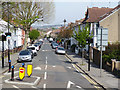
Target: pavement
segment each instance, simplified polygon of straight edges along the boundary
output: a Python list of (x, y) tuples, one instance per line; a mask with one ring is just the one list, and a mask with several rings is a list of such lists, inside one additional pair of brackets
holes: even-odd
[[(9, 69), (8, 58), (7, 56), (5, 59), (4, 57), (4, 68), (2, 68), (2, 60), (0, 60), (0, 67), (3, 69), (1, 71), (2, 73), (8, 70)], [(18, 55), (18, 53), (15, 53), (10, 55), (11, 61), (11, 66), (17, 63)]]
[(66, 56), (70, 59), (73, 60), (71, 61), (75, 63), (84, 71), (92, 78), (101, 85), (105, 88), (109, 90), (120, 90), (120, 85), (119, 87), (120, 82), (120, 78), (118, 78), (109, 72), (105, 71), (107, 70), (102, 69), (101, 72), (101, 76), (100, 74), (100, 70), (98, 66), (96, 65), (91, 61), (90, 71), (88, 71), (88, 60), (85, 59), (80, 57), (81, 56), (74, 54), (76, 53), (69, 51), (71, 50), (67, 50), (67, 52)]

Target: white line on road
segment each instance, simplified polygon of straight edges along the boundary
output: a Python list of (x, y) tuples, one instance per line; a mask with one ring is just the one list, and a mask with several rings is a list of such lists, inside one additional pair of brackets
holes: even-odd
[(44, 75), (44, 80), (46, 80), (47, 76), (47, 72), (45, 72)]
[(53, 66), (51, 67), (55, 67), (57, 66)]
[(82, 88), (80, 86), (76, 86), (78, 88)]
[(45, 67), (45, 70), (47, 70), (47, 64)]
[(46, 59), (46, 63), (47, 65), (47, 61)]
[(47, 61), (47, 57), (46, 55), (46, 59)]
[(13, 87), (19, 90), (22, 90), (20, 88), (14, 85), (12, 85)]
[(73, 63), (72, 65), (76, 70), (78, 73), (79, 71), (74, 65)]
[(74, 85), (74, 83), (70, 81), (68, 81), (67, 88), (70, 88), (71, 84)]
[(43, 86), (44, 90), (46, 89), (46, 84), (43, 84)]

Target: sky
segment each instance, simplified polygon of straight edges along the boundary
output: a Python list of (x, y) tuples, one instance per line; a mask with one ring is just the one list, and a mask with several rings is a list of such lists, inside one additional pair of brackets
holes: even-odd
[(88, 1), (90, 2), (84, 2), (82, 1), (76, 2), (76, 0), (70, 0), (70, 2), (63, 2), (65, 1), (61, 2), (54, 2), (55, 6), (55, 17), (50, 24), (63, 24), (63, 20), (66, 19), (67, 23), (66, 21), (66, 24), (72, 22), (76, 22), (74, 21), (79, 20), (85, 17), (85, 12), (87, 11), (87, 7), (91, 8), (92, 7), (100, 7), (98, 8), (105, 7), (113, 8), (116, 7), (118, 5), (118, 1), (111, 2), (113, 1), (105, 2), (95, 2), (97, 1), (93, 2)]

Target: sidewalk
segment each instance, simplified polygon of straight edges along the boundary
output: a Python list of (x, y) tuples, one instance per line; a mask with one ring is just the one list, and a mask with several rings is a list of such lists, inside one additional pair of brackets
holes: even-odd
[[(88, 60), (87, 60), (83, 58), (83, 59), (78, 55), (77, 55), (74, 53), (70, 51), (67, 51), (67, 56), (72, 59), (72, 61), (77, 63), (81, 68), (83, 70), (95, 80), (107, 89), (112, 89), (113, 90), (113, 88), (114, 88), (118, 89), (119, 88), (119, 89), (120, 90), (120, 86), (119, 86), (120, 82), (120, 79), (115, 77), (115, 76), (108, 72), (103, 69), (101, 70), (102, 72), (101, 76), (102, 75), (100, 78), (100, 68), (99, 70), (98, 66), (91, 62), (90, 72), (89, 70), (88, 72)], [(82, 63), (82, 59), (83, 61), (83, 66)]]
[[(8, 61), (8, 57), (7, 57), (5, 58), (4, 59), (4, 68), (2, 68), (2, 61), (1, 59), (0, 62), (0, 68), (1, 68), (3, 69), (1, 70), (0, 71), (2, 73), (8, 69), (9, 68)], [(17, 63), (18, 53), (13, 53), (15, 54), (10, 55), (11, 61), (11, 66), (16, 63)]]

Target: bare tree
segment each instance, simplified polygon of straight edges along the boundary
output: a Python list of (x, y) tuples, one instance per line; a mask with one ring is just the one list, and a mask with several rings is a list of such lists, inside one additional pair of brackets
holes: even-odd
[[(54, 3), (52, 2), (13, 2), (9, 3), (10, 6), (9, 7), (10, 11), (9, 9), (10, 13), (9, 11), (10, 20), (15, 21), (13, 22), (19, 25), (22, 25), (24, 28), (27, 34), (27, 32), (29, 32), (31, 25), (36, 22), (42, 22), (49, 23), (54, 17)], [(4, 2), (3, 5), (3, 13), (2, 15), (4, 20), (7, 21), (7, 17), (6, 19), (7, 16), (6, 16), (8, 12), (6, 11), (8, 11), (6, 6), (7, 6), (6, 4), (8, 3)]]

